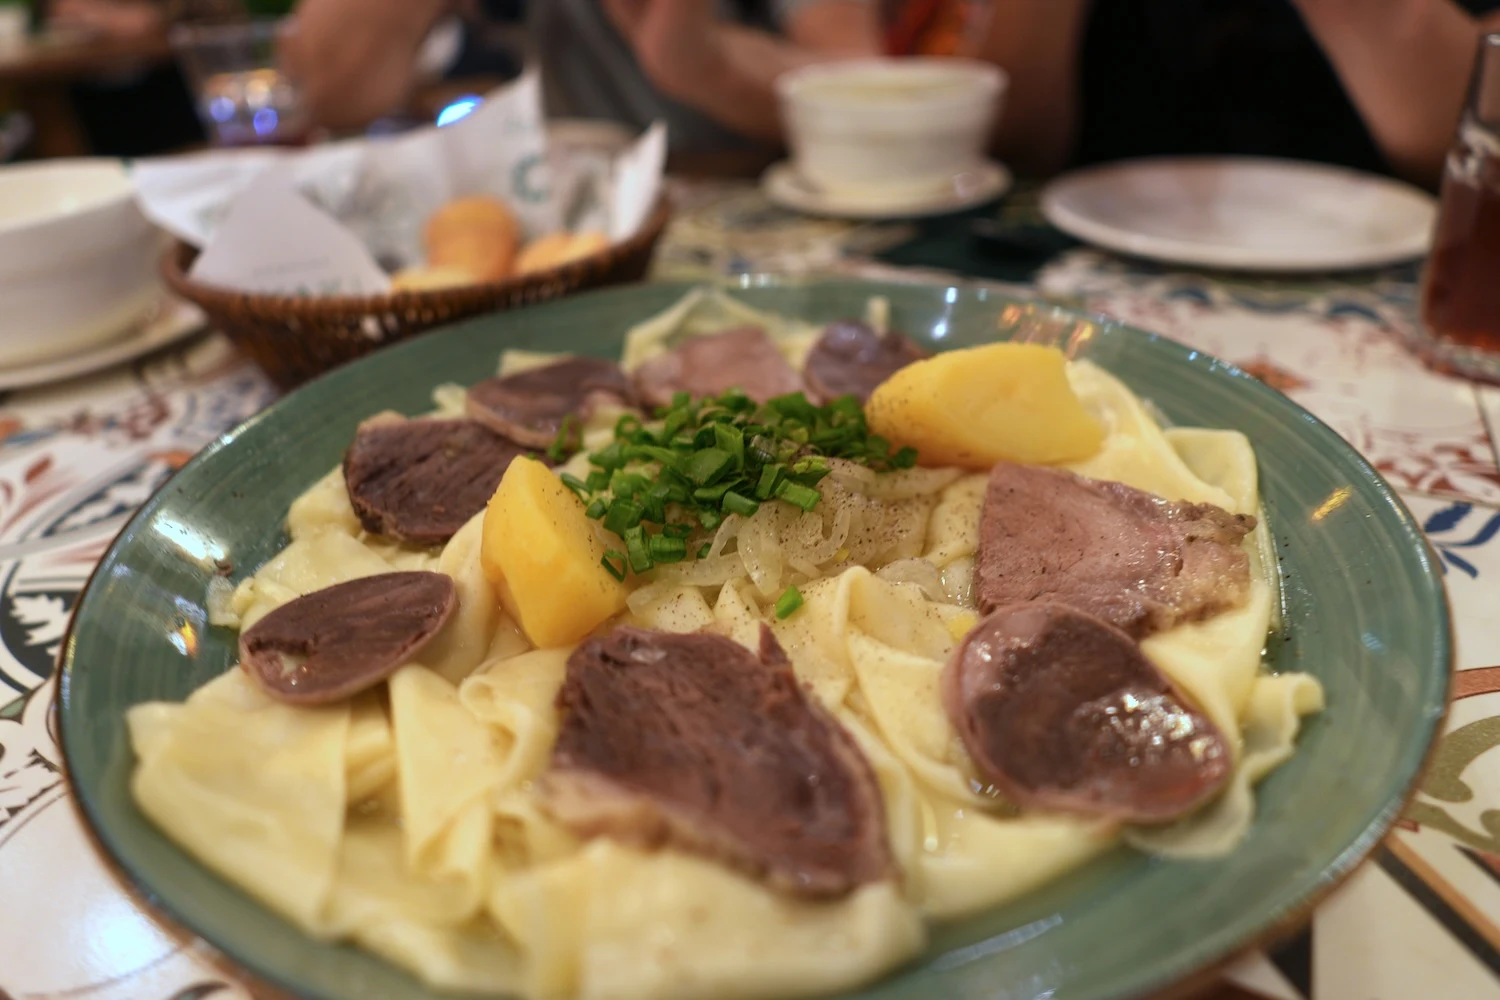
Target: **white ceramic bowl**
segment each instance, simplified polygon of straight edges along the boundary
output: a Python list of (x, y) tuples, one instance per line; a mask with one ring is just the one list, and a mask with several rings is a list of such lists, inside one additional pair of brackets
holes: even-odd
[(112, 160), (80, 159), (0, 167), (0, 366), (28, 364), (85, 350), (126, 333), (156, 305), (161, 296), (156, 270), (163, 239), (136, 207), (132, 185), (122, 164)]
[(979, 167), (1008, 82), (1004, 72), (991, 64), (953, 58), (907, 58), (844, 61), (818, 64), (783, 74), (776, 82), (794, 165), (806, 181), (830, 194), (863, 199), (886, 198), (894, 203), (930, 197), (950, 187), (953, 176)]

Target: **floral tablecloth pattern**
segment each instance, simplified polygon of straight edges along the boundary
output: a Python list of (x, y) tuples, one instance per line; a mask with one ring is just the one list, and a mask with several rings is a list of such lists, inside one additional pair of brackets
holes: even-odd
[[(1309, 928), (1270, 954), (1242, 960), (1216, 989), (1222, 1000), (1500, 1000), (1500, 608), (1500, 392), (1429, 372), (1402, 345), (1414, 316), (1414, 271), (1409, 268), (1342, 281), (1254, 282), (1150, 268), (1079, 249), (1051, 263), (1037, 275), (1036, 291), (1170, 336), (1244, 367), (1321, 416), (1381, 468), (1422, 522), (1444, 565), (1458, 632), (1460, 670), (1448, 730), (1420, 792), (1385, 847), (1316, 914)], [(180, 943), (138, 908), (94, 854), (68, 800), (51, 722), (55, 660), (68, 616), (96, 561), (134, 509), (197, 450), (274, 399), (268, 380), (211, 332), (129, 366), (57, 386), (0, 397), (0, 998), (91, 1000), (225, 1000), (250, 994), (216, 967), (200, 945)], [(864, 256), (902, 237), (903, 228), (815, 222), (782, 213), (742, 188), (699, 190), (670, 233), (657, 264), (662, 278), (769, 271), (854, 274), (906, 280), (945, 280), (945, 276), (875, 265)]]

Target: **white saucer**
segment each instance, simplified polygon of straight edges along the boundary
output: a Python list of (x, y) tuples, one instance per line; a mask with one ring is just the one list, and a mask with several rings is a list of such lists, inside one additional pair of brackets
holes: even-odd
[(1116, 252), (1178, 264), (1253, 271), (1323, 271), (1377, 266), (1419, 257), (1428, 249), (1436, 208), (1435, 198), (1405, 183), (1338, 167), (1273, 158), (1145, 158), (1084, 169), (1061, 177), (1042, 192), (1040, 209), (1054, 226), (1078, 238)]
[(983, 204), (1004, 194), (1012, 185), (1011, 173), (1002, 163), (990, 162), (953, 176), (950, 187), (937, 194), (895, 203), (889, 199), (844, 195), (819, 189), (803, 179), (788, 160), (770, 167), (762, 176), (761, 189), (774, 204), (810, 214), (850, 219), (887, 219), (924, 217), (953, 213)]
[(196, 306), (165, 294), (159, 306), (130, 332), (101, 346), (77, 354), (35, 363), (0, 369), (0, 390), (20, 389), (61, 381), (101, 370), (136, 358), (182, 339), (205, 326), (205, 316)]

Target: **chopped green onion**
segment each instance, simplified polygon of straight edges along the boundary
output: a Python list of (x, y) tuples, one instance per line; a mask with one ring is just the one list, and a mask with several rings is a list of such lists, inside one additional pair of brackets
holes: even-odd
[(734, 457), (730, 452), (716, 447), (703, 448), (689, 458), (683, 471), (690, 480), (701, 487), (713, 484), (730, 470), (734, 464)]
[(671, 537), (664, 534), (650, 536), (648, 542), (650, 554), (654, 561), (663, 563), (683, 561), (686, 557), (687, 551), (685, 539), (678, 537)]
[(654, 562), (649, 545), (645, 537), (644, 528), (639, 525), (627, 530), (623, 537), (626, 544), (627, 555), (631, 569), (636, 573), (643, 573), (649, 571), (653, 566)]
[(756, 499), (765, 500), (777, 495), (776, 489), (784, 474), (785, 466), (779, 463), (764, 465), (755, 490)]
[(626, 500), (616, 499), (610, 505), (604, 519), (604, 525), (607, 530), (623, 537), (625, 533), (639, 525), (643, 512), (643, 506)]
[(693, 498), (704, 503), (719, 503), (730, 488), (731, 484), (725, 483), (717, 486), (697, 488), (693, 492)]
[(577, 421), (571, 413), (564, 416), (556, 436), (546, 452), (548, 458), (554, 465), (562, 463), (572, 450)]
[(752, 517), (759, 510), (759, 503), (753, 499), (733, 491), (729, 491), (724, 494), (721, 504), (723, 510), (746, 517)]
[(626, 555), (614, 549), (607, 549), (601, 559), (601, 565), (618, 581), (624, 582), (626, 575)]
[(624, 445), (621, 441), (616, 440), (597, 452), (590, 454), (589, 459), (592, 464), (608, 473), (625, 464)]
[(789, 586), (780, 596), (774, 606), (774, 613), (778, 619), (785, 619), (801, 607), (804, 602), (803, 596), (796, 586)]
[(816, 490), (792, 481), (783, 481), (777, 489), (775, 496), (805, 511), (812, 511), (821, 499), (821, 494)]
[[(585, 478), (559, 472), (563, 482), (586, 502), (586, 513), (624, 540), (625, 552), (610, 550), (603, 561), (612, 573), (645, 572), (655, 565), (690, 558), (688, 541), (696, 530), (715, 531), (728, 513), (752, 518), (762, 503), (779, 499), (803, 511), (813, 511), (823, 498), (818, 484), (830, 473), (832, 458), (853, 462), (879, 472), (914, 467), (918, 456), (911, 447), (892, 452), (890, 442), (869, 432), (859, 400), (845, 395), (819, 407), (797, 392), (759, 404), (740, 390), (694, 401), (683, 392), (655, 412), (656, 424), (626, 413), (615, 424), (613, 442), (588, 455), (590, 468)], [(555, 445), (577, 447), (581, 428), (566, 424)], [(705, 540), (692, 556), (703, 559), (712, 548)]]

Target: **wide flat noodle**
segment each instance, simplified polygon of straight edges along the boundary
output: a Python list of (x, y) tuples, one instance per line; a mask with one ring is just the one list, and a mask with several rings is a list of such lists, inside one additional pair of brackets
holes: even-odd
[(347, 705), (311, 709), (286, 706), (263, 695), (240, 670), (231, 670), (202, 688), (181, 705), (147, 704), (131, 709), (127, 718), (138, 763), (130, 785), (136, 802), (152, 821), (202, 862), (314, 936), (329, 934), (323, 910), (333, 883), (345, 812), (345, 747), (350, 715)]
[(491, 643), (497, 629), (509, 623), (507, 614), (500, 609), (498, 595), (481, 568), (479, 556), (483, 532), (483, 512), (469, 520), (446, 544), (438, 561), (437, 571), (448, 575), (454, 582), (458, 600), (457, 609), (446, 625), (422, 651), (422, 659), (432, 670), (453, 683), (460, 681), (488, 657)]
[(1074, 361), (1067, 366), (1069, 381), (1085, 407), (1107, 431), (1101, 450), (1088, 459), (1065, 466), (1071, 470), (1089, 478), (1120, 482), (1171, 500), (1214, 504), (1226, 509), (1234, 508), (1234, 501), (1225, 490), (1200, 480), (1173, 448), (1140, 399), (1114, 377), (1089, 361)]
[(405, 863), (409, 869), (435, 879), (460, 881), (470, 893), (471, 909), (476, 907), (488, 875), (491, 813), (488, 799), (504, 777), (504, 763), (494, 746), (488, 729), (461, 705), (457, 690), (446, 680), (420, 665), (407, 665), (388, 679), (398, 774)]
[(529, 958), (532, 972), (527, 991), (533, 996), (569, 993), (586, 1000), (699, 998), (801, 997), (852, 988), (918, 952), (925, 937), (920, 920), (892, 882), (867, 885), (839, 902), (811, 903), (783, 896), (717, 863), (669, 850), (648, 854), (598, 839), (568, 859), (498, 883), (490, 901), (491, 912)]
[(544, 770), (558, 732), (559, 722), (555, 699), (564, 679), (570, 648), (533, 651), (486, 665), (466, 679), (458, 690), (458, 700), (470, 717), (485, 726), (497, 767), (490, 792), (502, 792), (529, 781)]

